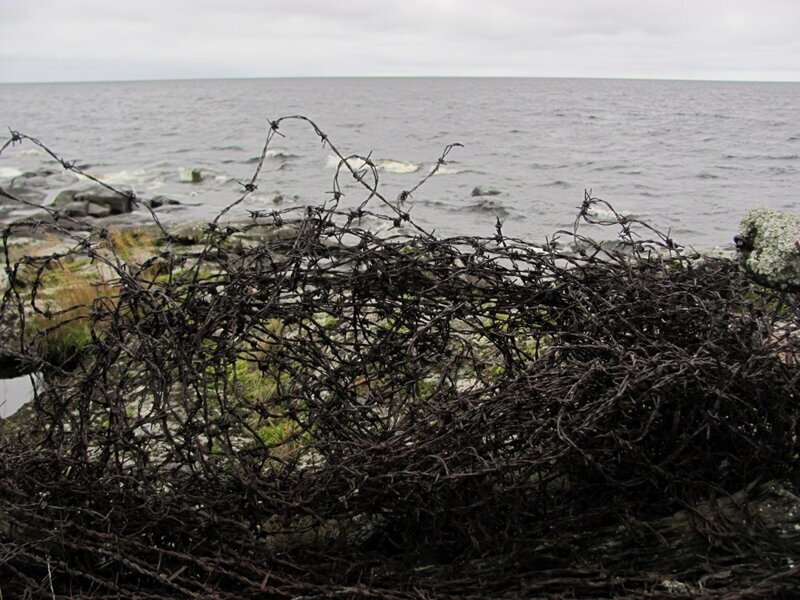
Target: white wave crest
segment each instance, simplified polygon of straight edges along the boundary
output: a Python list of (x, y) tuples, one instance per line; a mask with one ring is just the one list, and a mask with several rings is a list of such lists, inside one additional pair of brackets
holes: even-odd
[(404, 174), (415, 173), (420, 169), (420, 165), (412, 162), (399, 161), (391, 159), (379, 159), (375, 161), (376, 167), (380, 170), (393, 173)]
[(460, 174), (464, 172), (464, 170), (449, 166), (445, 165), (441, 165), (435, 174), (440, 175), (455, 175)]
[[(370, 159), (378, 171), (400, 174), (409, 174), (414, 173), (420, 170), (420, 165), (416, 163), (391, 159)], [(338, 156), (333, 155), (329, 155), (326, 164), (326, 168), (336, 168), (341, 162)], [(362, 169), (367, 164), (361, 159), (348, 159), (348, 163), (356, 170)]]
[(266, 153), (266, 157), (269, 159), (284, 161), (299, 158), (297, 155), (285, 151), (279, 150), (268, 150)]
[(15, 167), (0, 167), (0, 179), (12, 179), (19, 176), (23, 175), (25, 172)]
[[(598, 221), (611, 222), (611, 223), (616, 222), (618, 218), (615, 213), (607, 209), (596, 206), (591, 206), (586, 213), (588, 217)], [(630, 216), (619, 212), (620, 217)]]
[[(133, 170), (126, 170), (104, 173), (90, 173), (103, 183), (114, 186), (124, 186), (128, 187), (147, 186), (150, 188), (160, 187), (164, 182), (161, 170), (135, 169)], [(79, 180), (88, 180), (85, 176), (78, 174), (77, 176)]]

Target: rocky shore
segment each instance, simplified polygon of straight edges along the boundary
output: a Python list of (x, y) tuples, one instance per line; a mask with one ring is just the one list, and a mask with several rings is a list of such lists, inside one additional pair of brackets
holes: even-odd
[(4, 595), (93, 595), (100, 586), (117, 597), (351, 596), (392, 597), (546, 597), (568, 590), (576, 597), (690, 597), (794, 589), (800, 562), (800, 537), (790, 516), (797, 511), (800, 321), (797, 293), (797, 217), (756, 211), (745, 217), (737, 241), (739, 259), (687, 252), (645, 225), (621, 217), (613, 244), (576, 236), (572, 243), (540, 246), (502, 236), (446, 239), (401, 233), (379, 235), (362, 227), (357, 214), (322, 207), (256, 216), (247, 222), (158, 223), (155, 217), (182, 206), (97, 187), (62, 190), (46, 204), (20, 181), (3, 196), (21, 206), (5, 211), (3, 309), (0, 325), (0, 365), (7, 374), (36, 373), (41, 383), (36, 400), (0, 423), (0, 575)]
[(60, 170), (41, 168), (35, 171), (22, 173), (0, 184), (0, 225), (6, 226), (60, 220), (63, 228), (73, 230), (87, 230), (94, 227), (119, 226), (123, 227), (153, 220), (148, 210), (164, 214), (181, 210), (181, 203), (177, 200), (162, 196), (155, 196), (139, 199), (129, 190), (113, 188), (89, 179), (80, 180), (73, 174)]

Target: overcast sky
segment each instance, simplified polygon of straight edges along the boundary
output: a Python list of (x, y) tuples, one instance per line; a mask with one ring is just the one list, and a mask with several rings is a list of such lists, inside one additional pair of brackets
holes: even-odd
[(0, 82), (33, 81), (76, 81), (185, 78), (311, 76), (471, 76), (601, 77), (800, 81), (800, 0), (288, 0), (0, 0)]

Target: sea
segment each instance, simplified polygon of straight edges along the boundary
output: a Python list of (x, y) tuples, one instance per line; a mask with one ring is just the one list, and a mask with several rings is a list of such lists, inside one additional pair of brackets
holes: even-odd
[[(431, 78), (296, 78), (288, 79), (203, 80), (84, 83), (0, 84), (0, 140), (14, 130), (37, 139), (56, 155), (116, 188), (134, 191), (141, 199), (164, 197), (179, 201), (182, 208), (160, 215), (164, 222), (208, 221), (237, 199), (256, 170), (272, 120), (299, 114), (314, 122), (330, 143), (325, 145), (307, 120), (285, 119), (268, 147), (255, 192), (228, 214), (234, 219), (258, 212), (323, 205), (331, 200), (340, 161), (330, 144), (343, 156), (366, 156), (375, 165), (380, 193), (391, 202), (425, 178), (450, 144), (455, 144), (438, 170), (403, 205), (418, 226), (439, 236), (493, 236), (499, 218), (505, 234), (538, 244), (572, 228), (586, 192), (607, 202), (620, 214), (645, 221), (683, 245), (699, 249), (729, 249), (744, 211), (759, 206), (800, 213), (800, 83), (765, 83), (584, 79)], [(47, 204), (63, 189), (84, 187), (88, 181), (63, 173), (60, 164), (38, 146), (28, 141), (8, 147), (0, 156), (0, 188), (22, 178), (45, 187)], [(0, 390), (0, 417), (13, 413), (30, 395), (30, 379), (3, 380)], [(340, 175), (343, 208), (359, 206), (369, 194), (349, 176)], [(617, 229), (585, 225), (578, 232), (594, 238), (615, 238)], [(391, 210), (373, 197), (366, 209), (379, 213)], [(366, 219), (363, 227), (383, 227), (384, 221)], [(593, 217), (605, 218), (602, 206)]]
[[(36, 138), (56, 154), (113, 186), (134, 191), (141, 198), (161, 196), (180, 201), (182, 209), (163, 215), (165, 220), (208, 220), (239, 197), (256, 169), (271, 120), (299, 114), (313, 121), (342, 155), (369, 157), (377, 170), (381, 194), (391, 202), (429, 174), (449, 144), (460, 143), (446, 155), (446, 163), (403, 204), (417, 225), (440, 236), (493, 235), (498, 218), (505, 234), (539, 243), (561, 230), (571, 230), (586, 192), (609, 202), (618, 213), (645, 221), (682, 244), (698, 248), (729, 248), (742, 214), (756, 205), (800, 213), (800, 83), (764, 83), (640, 80), (507, 78), (293, 78), (285, 79), (200, 80), (87, 83), (1, 84), (0, 98), (0, 139), (14, 130)], [(285, 120), (269, 146), (256, 189), (232, 214), (319, 205), (331, 200), (339, 159), (305, 120)], [(26, 142), (7, 148), (0, 157), (0, 187), (23, 174), (49, 173), (61, 166), (36, 145)], [(360, 205), (369, 194), (350, 177), (342, 175), (343, 207)], [(60, 190), (85, 183), (58, 177), (47, 189), (49, 203)], [(614, 237), (616, 232), (592, 226), (583, 230), (589, 236)], [(366, 207), (379, 213), (388, 209), (373, 198)], [(192, 181), (191, 170), (199, 170), (201, 181)]]

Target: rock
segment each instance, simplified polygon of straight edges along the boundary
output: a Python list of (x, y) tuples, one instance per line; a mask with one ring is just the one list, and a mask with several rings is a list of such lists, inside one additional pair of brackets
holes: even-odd
[(35, 204), (42, 204), (46, 199), (48, 194), (47, 190), (67, 185), (75, 181), (75, 177), (68, 173), (47, 168), (41, 168), (34, 171), (26, 171), (15, 177), (5, 185), (5, 189), (9, 194), (22, 201)]
[(57, 207), (61, 207), (76, 201), (76, 197), (79, 192), (78, 190), (71, 190), (67, 189), (69, 190), (64, 190), (58, 193), (52, 203), (53, 206)]
[(147, 212), (133, 212), (122, 215), (112, 213), (110, 216), (97, 218), (91, 221), (90, 225), (96, 228), (111, 227), (119, 227), (142, 226), (150, 225), (153, 223), (152, 218)]
[(166, 206), (180, 206), (180, 201), (161, 195), (159, 195), (144, 201), (144, 205), (152, 209), (160, 208)]
[(74, 218), (86, 217), (88, 213), (88, 202), (73, 201), (63, 206), (59, 209), (61, 215)]
[(92, 203), (87, 203), (86, 208), (86, 214), (91, 217), (96, 218), (102, 218), (110, 216), (112, 212), (111, 208), (107, 206), (103, 206), (98, 204)]
[(132, 201), (129, 196), (101, 188), (99, 189), (80, 192), (75, 196), (76, 200), (82, 201), (102, 206), (108, 207), (111, 211), (111, 215), (129, 214), (132, 210)]
[(180, 181), (184, 183), (198, 183), (202, 181), (203, 177), (201, 169), (197, 168), (193, 168), (191, 169), (187, 169), (181, 170), (180, 175)]
[(57, 223), (59, 229), (73, 231), (85, 231), (89, 229), (88, 225), (75, 220), (67, 219), (56, 220), (49, 211), (44, 210), (12, 221), (14, 233), (20, 235), (37, 235), (41, 230), (42, 226), (53, 225)]
[(740, 262), (746, 271), (756, 278), (762, 284), (782, 289), (800, 289), (800, 217), (793, 214), (777, 212), (767, 208), (760, 207), (747, 212), (741, 220), (739, 234), (734, 238)]
[(47, 195), (44, 191), (18, 183), (14, 179), (3, 191), (9, 195), (0, 194), (0, 203), (5, 204), (18, 204), (14, 199), (24, 202), (35, 204), (41, 204), (45, 199)]
[(88, 190), (63, 190), (56, 197), (53, 202), (53, 206), (59, 208), (66, 207), (78, 202), (87, 205), (87, 213), (89, 204), (93, 204), (100, 207), (107, 207), (112, 215), (126, 214), (132, 212), (132, 202), (130, 197), (126, 195), (102, 188), (93, 188)]
[(472, 197), (493, 196), (501, 195), (502, 193), (501, 191), (493, 188), (486, 188), (482, 186), (477, 186), (472, 190), (471, 195)]
[(200, 244), (205, 240), (205, 237), (209, 230), (207, 223), (191, 222), (170, 228), (169, 233), (172, 241), (178, 244), (186, 246)]

